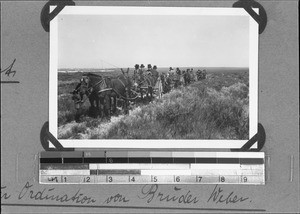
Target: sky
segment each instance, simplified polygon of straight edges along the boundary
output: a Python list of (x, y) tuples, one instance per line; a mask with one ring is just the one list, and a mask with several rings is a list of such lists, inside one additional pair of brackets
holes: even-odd
[(249, 18), (245, 16), (201, 16), (167, 15), (165, 16), (153, 15), (61, 15), (58, 18), (58, 68), (99, 68), (128, 67), (132, 68), (136, 64), (151, 64), (160, 67), (249, 67)]

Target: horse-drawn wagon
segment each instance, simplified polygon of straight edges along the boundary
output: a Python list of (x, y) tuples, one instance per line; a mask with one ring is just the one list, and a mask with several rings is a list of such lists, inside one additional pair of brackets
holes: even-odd
[(129, 110), (129, 103), (135, 102), (140, 100), (144, 100), (144, 94), (150, 101), (155, 97), (161, 97), (163, 93), (168, 93), (172, 88), (176, 88), (182, 85), (186, 85), (186, 79), (184, 74), (179, 74), (174, 72), (170, 72), (167, 74), (154, 75), (151, 73), (135, 74), (130, 77), (129, 74), (129, 69), (125, 72), (121, 69), (122, 73), (116, 77), (107, 77), (97, 74), (91, 73), (83, 74), (79, 84), (77, 86), (73, 92), (73, 98), (77, 111), (76, 115), (77, 121), (81, 114), (82, 104), (88, 99), (90, 103), (90, 109), (91, 115), (95, 117), (100, 116), (105, 116), (109, 117), (117, 112), (117, 103), (122, 103), (122, 110), (127, 114)]
[(123, 105), (122, 105), (125, 113), (128, 113), (128, 101), (137, 99), (137, 93), (131, 90), (132, 83), (130, 78), (122, 70), (122, 74), (114, 78), (101, 76), (101, 75), (90, 73), (84, 74), (80, 81), (80, 82), (72, 93), (73, 95), (72, 99), (74, 100), (75, 106), (77, 110), (76, 116), (77, 120), (80, 117), (82, 104), (88, 99), (90, 103), (90, 110), (95, 117), (100, 116), (106, 116), (110, 117), (110, 115), (116, 113), (117, 109), (117, 100), (122, 101)]

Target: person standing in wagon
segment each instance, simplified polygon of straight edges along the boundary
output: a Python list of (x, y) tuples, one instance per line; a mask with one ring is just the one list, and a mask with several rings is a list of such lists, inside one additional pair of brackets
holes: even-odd
[(145, 67), (142, 63), (139, 70), (139, 76), (138, 74), (139, 78), (139, 84), (142, 84), (144, 81), (144, 74), (145, 68), (144, 70)]
[(153, 65), (149, 64), (147, 66), (147, 75), (151, 74), (152, 72), (152, 66)]
[(135, 64), (135, 66), (133, 67), (135, 67), (134, 71), (133, 78), (134, 83), (136, 83), (138, 75), (139, 69), (139, 64)]
[(157, 70), (157, 66), (155, 65), (154, 64), (152, 71), (151, 69), (151, 73), (154, 79), (154, 82), (155, 84), (159, 76), (159, 74)]

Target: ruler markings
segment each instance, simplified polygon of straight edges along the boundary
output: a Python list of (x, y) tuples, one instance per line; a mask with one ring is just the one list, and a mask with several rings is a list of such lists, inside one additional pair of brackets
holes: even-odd
[(264, 153), (238, 152), (229, 153), (207, 152), (144, 152), (141, 156), (141, 152), (110, 152), (97, 151), (95, 152), (76, 152), (72, 155), (73, 152), (42, 152), (40, 155), (40, 183), (50, 183), (54, 184), (69, 183), (97, 183), (101, 184), (116, 183), (124, 184), (128, 183), (132, 184), (137, 183), (143, 184), (148, 183), (178, 183), (195, 184), (199, 183), (208, 184), (265, 184), (264, 171)]
[(200, 175), (195, 176), (177, 175), (126, 175), (122, 176), (118, 175), (107, 175), (81, 176), (77, 175), (61, 176), (49, 176), (42, 175), (40, 178), (40, 183), (51, 183), (55, 184), (64, 183), (103, 183), (101, 184), (110, 183), (132, 183), (130, 184), (139, 183), (170, 183), (205, 184), (265, 184), (263, 177), (253, 176), (244, 176), (220, 175), (221, 176), (212, 175), (214, 176)]

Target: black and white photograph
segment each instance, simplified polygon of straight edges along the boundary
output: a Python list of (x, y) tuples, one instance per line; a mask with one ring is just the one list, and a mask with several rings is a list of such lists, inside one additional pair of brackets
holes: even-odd
[(258, 25), (243, 8), (207, 8), (129, 7), (94, 7), (66, 6), (50, 23), (50, 110), (49, 127), (51, 132), (65, 147), (112, 148), (239, 148), (257, 133), (258, 47)]

